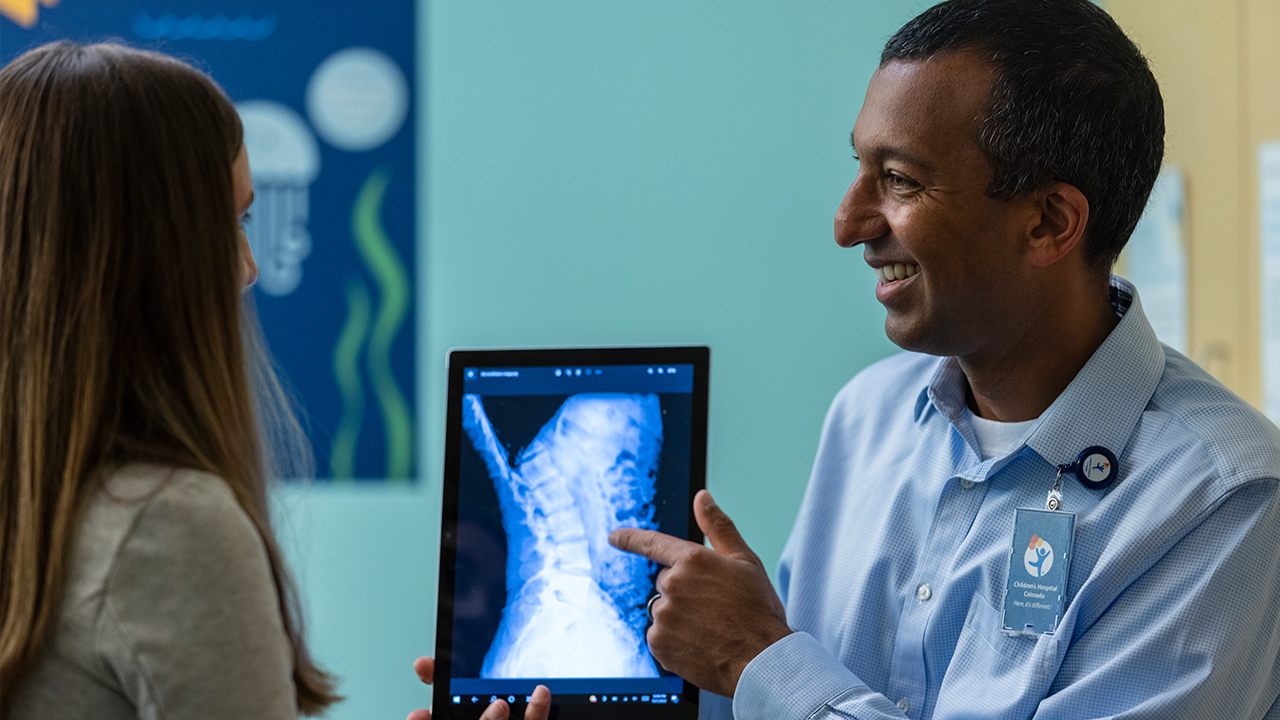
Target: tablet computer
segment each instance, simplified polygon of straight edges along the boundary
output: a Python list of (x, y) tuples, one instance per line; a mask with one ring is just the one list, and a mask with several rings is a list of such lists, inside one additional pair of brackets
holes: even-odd
[(535, 685), (545, 684), (553, 691), (552, 717), (567, 720), (597, 718), (696, 719), (698, 689), (662, 668), (649, 652), (645, 636), (650, 623), (647, 608), (658, 566), (644, 558), (618, 551), (607, 543), (610, 531), (623, 527), (652, 529), (701, 543), (703, 539), (692, 515), (692, 498), (705, 484), (709, 349), (704, 346), (576, 349), (456, 350), (449, 353), (448, 393), (433, 718), (476, 718), (497, 697), (510, 702), (513, 718), (521, 718)]

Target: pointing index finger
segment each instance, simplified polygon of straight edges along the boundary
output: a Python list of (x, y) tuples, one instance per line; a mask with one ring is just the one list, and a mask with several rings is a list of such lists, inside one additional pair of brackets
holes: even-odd
[(698, 544), (655, 531), (632, 528), (621, 528), (612, 532), (609, 537), (610, 543), (619, 550), (640, 555), (668, 567), (672, 566), (702, 547)]

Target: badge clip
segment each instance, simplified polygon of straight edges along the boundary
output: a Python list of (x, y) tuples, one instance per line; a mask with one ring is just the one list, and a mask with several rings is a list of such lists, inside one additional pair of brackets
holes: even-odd
[[(1058, 478), (1050, 495), (1050, 500), (1056, 491), (1060, 490), (1060, 478), (1066, 472), (1071, 472), (1084, 487), (1093, 490), (1104, 490), (1113, 484), (1118, 475), (1119, 465), (1116, 455), (1103, 446), (1091, 446), (1084, 449), (1071, 464), (1058, 466)], [(1059, 492), (1059, 506), (1062, 498)]]
[(1057, 511), (1061, 509), (1063, 501), (1063, 496), (1061, 492), (1061, 478), (1068, 466), (1059, 466), (1057, 476), (1053, 485), (1047, 496), (1045, 505), (1045, 509), (1051, 511)]

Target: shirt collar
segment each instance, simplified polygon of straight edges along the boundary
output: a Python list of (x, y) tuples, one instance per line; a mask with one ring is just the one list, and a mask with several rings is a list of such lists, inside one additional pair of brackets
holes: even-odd
[[(1042, 415), (1040, 424), (1031, 432), (1025, 444), (1053, 466), (1070, 464), (1085, 447), (1099, 445), (1121, 455), (1164, 370), (1165, 353), (1143, 311), (1137, 291), (1127, 280), (1113, 275), (1110, 282), (1113, 306), (1123, 317), (1067, 387)], [(927, 388), (922, 389), (916, 407), (916, 421), (923, 422), (931, 406), (946, 417), (972, 448), (977, 446), (966, 411), (966, 380), (956, 357), (941, 358)]]

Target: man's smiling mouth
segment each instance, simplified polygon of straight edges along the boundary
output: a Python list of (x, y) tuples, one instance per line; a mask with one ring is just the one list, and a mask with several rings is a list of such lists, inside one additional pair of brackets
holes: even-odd
[(911, 277), (917, 274), (920, 270), (919, 265), (912, 263), (896, 263), (873, 269), (880, 283), (886, 284)]

